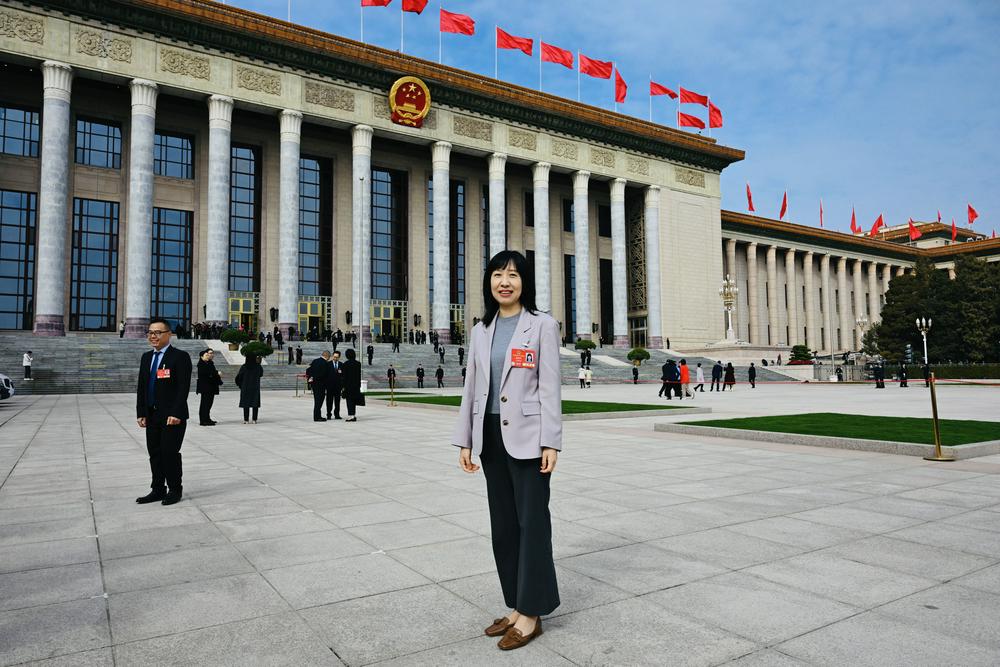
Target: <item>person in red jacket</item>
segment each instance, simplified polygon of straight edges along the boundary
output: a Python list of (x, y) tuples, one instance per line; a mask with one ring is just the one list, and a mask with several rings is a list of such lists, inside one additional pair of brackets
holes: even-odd
[(691, 398), (694, 396), (690, 391), (690, 369), (683, 358), (680, 362), (681, 386), (683, 393), (685, 397)]

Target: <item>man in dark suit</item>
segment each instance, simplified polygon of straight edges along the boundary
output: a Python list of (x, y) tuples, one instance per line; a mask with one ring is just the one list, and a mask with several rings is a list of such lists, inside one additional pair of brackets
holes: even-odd
[(340, 412), (341, 394), (344, 387), (344, 380), (343, 376), (344, 370), (340, 351), (335, 351), (330, 362), (330, 369), (326, 383), (326, 416), (327, 420), (334, 419), (341, 420)]
[(396, 389), (396, 378), (397, 374), (392, 364), (390, 364), (388, 368), (387, 373), (388, 386), (392, 389)]
[(464, 366), (465, 348), (461, 346), (460, 345), (457, 352), (460, 366)]
[(437, 388), (442, 388), (445, 386), (443, 385), (444, 371), (440, 365), (435, 372), (435, 376), (437, 381)]
[(152, 477), (151, 492), (147, 495), (136, 499), (137, 503), (144, 504), (159, 501), (164, 505), (174, 504), (182, 498), (182, 461), (180, 452), (189, 416), (187, 403), (192, 373), (192, 364), (189, 354), (170, 345), (171, 329), (167, 320), (154, 317), (149, 324), (147, 336), (153, 349), (143, 354), (138, 375), (136, 412), (138, 427), (146, 429), (146, 441)]
[(324, 402), (328, 377), (330, 370), (330, 352), (324, 351), (321, 356), (313, 360), (306, 371), (307, 381), (312, 390), (314, 399), (313, 421), (318, 422), (323, 422), (327, 420), (322, 417), (322, 409)]
[(374, 353), (374, 348), (372, 344), (368, 344), (366, 349), (366, 353), (369, 367), (370, 365), (371, 367)]
[(416, 375), (418, 384), (418, 388), (424, 388), (424, 383), (425, 371), (422, 365), (418, 364), (416, 371)]
[(723, 367), (720, 359), (713, 367), (711, 373), (711, 384), (710, 391), (722, 391), (721, 383), (723, 378)]

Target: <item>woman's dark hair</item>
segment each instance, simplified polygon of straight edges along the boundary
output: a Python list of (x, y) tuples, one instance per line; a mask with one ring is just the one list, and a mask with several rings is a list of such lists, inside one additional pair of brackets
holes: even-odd
[(350, 360), (355, 360), (356, 356), (356, 353), (354, 349), (348, 348), (350, 349), (346, 349), (345, 354), (347, 359)]
[(521, 306), (529, 312), (533, 314), (537, 313), (535, 280), (533, 268), (524, 255), (519, 252), (511, 250), (504, 250), (493, 256), (488, 263), (484, 272), (483, 283), (483, 295), (485, 310), (482, 320), (484, 327), (490, 326), (499, 309), (499, 304), (492, 293), (491, 278), (493, 272), (503, 269), (512, 264), (515, 271), (521, 276), (522, 288), (520, 299)]
[(205, 348), (199, 352), (199, 358), (203, 357), (206, 353), (214, 351), (211, 349), (213, 348)]

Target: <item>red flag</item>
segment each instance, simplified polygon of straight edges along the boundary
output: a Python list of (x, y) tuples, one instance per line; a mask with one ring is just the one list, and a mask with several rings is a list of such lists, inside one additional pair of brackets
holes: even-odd
[(996, 232), (995, 228), (992, 232), (991, 238), (994, 239), (996, 239)]
[(783, 196), (782, 202), (779, 214), (779, 220), (782, 220), (787, 211), (787, 190)]
[(625, 102), (627, 94), (627, 84), (621, 76), (619, 71), (616, 67), (614, 72), (615, 78), (615, 103), (621, 103)]
[(570, 69), (574, 69), (574, 57), (572, 52), (540, 41), (541, 49), (541, 60), (560, 64)]
[(533, 50), (533, 39), (514, 36), (497, 27), (496, 30), (496, 44), (498, 49), (514, 49), (519, 50), (531, 57)]
[(680, 103), (693, 103), (700, 104), (703, 106), (708, 106), (708, 97), (680, 87)]
[(681, 127), (694, 127), (704, 129), (706, 124), (698, 117), (680, 112), (678, 112), (678, 125)]
[(942, 220), (941, 214), (939, 209), (937, 212), (937, 222), (941, 224)]
[(909, 237), (911, 241), (915, 241), (920, 238), (923, 234), (919, 230), (914, 224), (912, 218), (908, 219), (909, 233)]
[(402, 0), (402, 11), (420, 14), (426, 7), (428, 0)]
[(470, 16), (449, 12), (440, 8), (440, 32), (444, 32), (471, 35), (475, 34), (475, 22)]
[(597, 78), (606, 79), (610, 79), (612, 74), (613, 64), (614, 63), (592, 59), (580, 53), (579, 58), (579, 71), (584, 74)]
[(824, 213), (823, 208), (822, 199), (820, 199), (820, 203), (819, 216), (820, 227), (823, 228), (824, 226)]
[(951, 236), (951, 242), (955, 242), (957, 238), (957, 229), (954, 218), (952, 219)]
[(755, 210), (753, 202), (751, 189), (748, 182), (746, 185), (746, 193), (748, 205), (748, 212), (755, 212)]
[(677, 99), (679, 94), (667, 87), (657, 83), (650, 81), (650, 96), (666, 95), (673, 99)]
[(973, 207), (971, 204), (968, 204), (968, 224), (972, 225), (979, 216), (978, 212)]
[(877, 234), (880, 229), (884, 224), (883, 216), (884, 215), (880, 214), (873, 225), (869, 233), (869, 236), (873, 237)]
[(390, 4), (392, 0), (361, 0), (361, 7), (382, 7), (386, 6)]
[(722, 111), (709, 100), (708, 104), (709, 114), (709, 128), (718, 128), (723, 126)]
[(852, 207), (851, 226), (851, 232), (854, 234), (860, 233), (861, 229), (858, 225), (856, 221), (856, 216), (854, 207)]

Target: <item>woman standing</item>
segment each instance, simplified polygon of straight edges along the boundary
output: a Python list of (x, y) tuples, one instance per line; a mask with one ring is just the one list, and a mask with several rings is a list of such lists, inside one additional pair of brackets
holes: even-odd
[(726, 366), (724, 372), (724, 381), (723, 392), (727, 386), (731, 390), (733, 390), (735, 385), (735, 369), (730, 361)]
[(200, 357), (197, 367), (196, 393), (200, 394), (201, 398), (199, 412), (199, 421), (201, 426), (213, 426), (217, 423), (211, 419), (210, 413), (215, 397), (219, 392), (219, 387), (223, 382), (220, 374), (214, 366), (214, 350), (206, 349), (200, 353)]
[(263, 370), (258, 357), (252, 354), (246, 356), (244, 364), (236, 376), (235, 382), (240, 388), (240, 397), (239, 406), (243, 408), (244, 424), (250, 423), (252, 408), (252, 423), (256, 425), (261, 401), (260, 387)]
[(362, 370), (361, 363), (357, 361), (355, 349), (351, 348), (345, 351), (347, 360), (343, 365), (343, 390), (348, 412), (348, 417), (344, 422), (356, 422), (356, 406), (364, 404), (364, 396), (361, 391), (361, 380)]
[(551, 477), (562, 445), (559, 327), (555, 319), (536, 310), (534, 278), (526, 258), (516, 251), (501, 251), (489, 261), (483, 278), (484, 316), (470, 334), (468, 374), (452, 442), (460, 448), (459, 466), (467, 473), (475, 473), (480, 467), (472, 462), (472, 454), (479, 455), (486, 478), (494, 556), (506, 606), (512, 610), (484, 630), (488, 636), (502, 636), (497, 646), (503, 650), (517, 649), (542, 634), (541, 616), (552, 613), (560, 603), (552, 552), (549, 502)]

